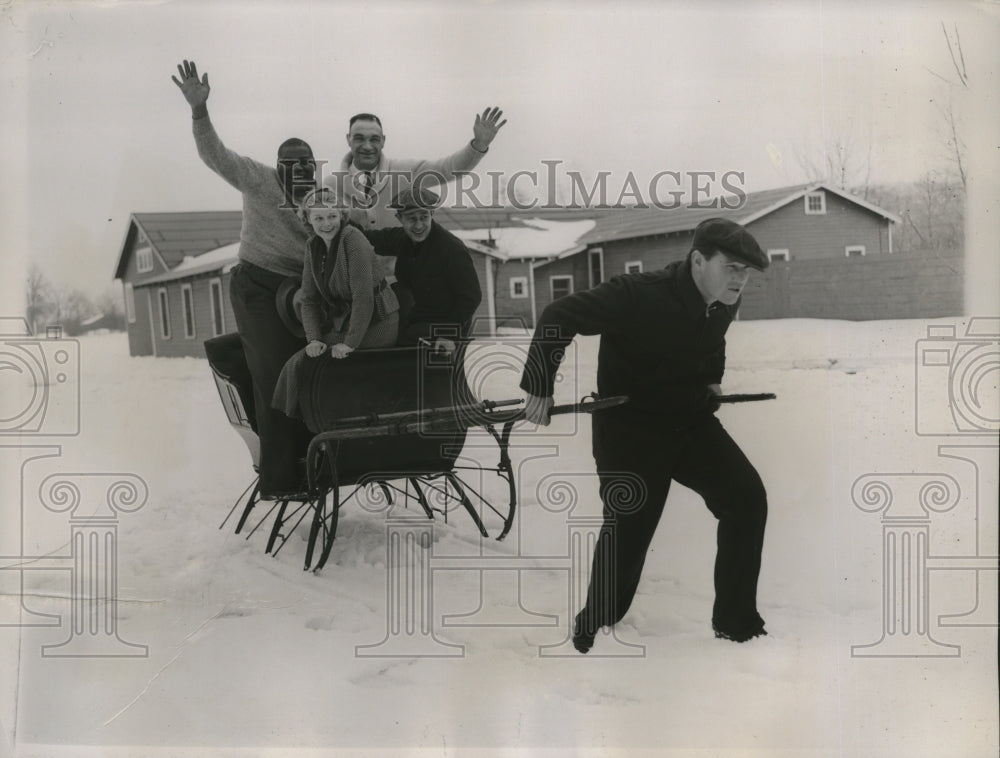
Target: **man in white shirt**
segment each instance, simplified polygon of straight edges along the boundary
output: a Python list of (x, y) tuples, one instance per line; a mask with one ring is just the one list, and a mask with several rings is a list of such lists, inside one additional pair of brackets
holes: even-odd
[(349, 201), (353, 207), (365, 211), (352, 213), (351, 219), (368, 230), (399, 225), (396, 212), (389, 207), (391, 200), (404, 190), (418, 183), (421, 189), (431, 189), (454, 178), (456, 173), (473, 170), (488, 150), (499, 129), (506, 123), (499, 108), (491, 107), (476, 115), (472, 140), (453, 154), (436, 160), (388, 158), (383, 152), (386, 139), (380, 119), (375, 114), (361, 113), (350, 118), (347, 140), (350, 151), (343, 160), (339, 170), (326, 176), (323, 183), (334, 190), (338, 196)]

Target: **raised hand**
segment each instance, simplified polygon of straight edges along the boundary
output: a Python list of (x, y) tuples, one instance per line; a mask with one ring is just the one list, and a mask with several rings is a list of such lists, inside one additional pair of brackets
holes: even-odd
[(485, 152), (495, 137), (500, 128), (506, 124), (507, 120), (500, 120), (504, 112), (496, 107), (489, 107), (480, 114), (476, 115), (474, 126), (474, 137), (472, 141), (473, 147), (481, 152)]
[(205, 106), (210, 92), (210, 87), (207, 73), (199, 80), (197, 69), (195, 62), (186, 60), (177, 67), (181, 78), (179, 79), (175, 76), (170, 77), (180, 89), (192, 110)]

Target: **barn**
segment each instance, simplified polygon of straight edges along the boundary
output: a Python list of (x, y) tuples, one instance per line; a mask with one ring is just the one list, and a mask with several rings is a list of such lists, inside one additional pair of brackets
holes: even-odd
[[(811, 184), (750, 193), (738, 208), (684, 206), (676, 209), (639, 208), (626, 210), (596, 220), (595, 227), (554, 258), (536, 265), (534, 272), (538, 310), (559, 297), (591, 287), (618, 274), (656, 270), (685, 256), (690, 248), (695, 227), (706, 218), (724, 216), (748, 227), (773, 262), (770, 272), (780, 267), (811, 261), (892, 255), (892, 225), (900, 220), (893, 214), (825, 184)], [(777, 317), (779, 309), (746, 291), (754, 305), (740, 309), (742, 318)], [(781, 315), (802, 315), (789, 312)]]
[[(130, 354), (135, 356), (204, 357), (203, 341), (237, 329), (228, 293), (230, 272), (237, 262), (242, 213), (238, 211), (220, 212), (133, 213), (130, 217), (115, 272), (115, 278), (122, 280)], [(496, 324), (496, 273), (506, 266), (510, 270), (505, 254), (488, 240), (467, 239), (467, 244), (483, 289), (483, 301), (476, 315), (479, 332), (492, 333)], [(521, 270), (527, 283), (528, 264), (521, 263)], [(530, 304), (526, 312), (530, 319)]]
[(115, 278), (122, 281), (126, 320), (131, 355), (204, 357), (202, 343), (206, 339), (235, 330), (235, 322), (228, 295), (228, 273), (236, 261), (242, 218), (241, 211), (150, 213), (131, 213), (115, 272)]
[[(961, 251), (904, 251), (893, 248), (893, 229), (900, 217), (826, 183), (814, 183), (750, 193), (737, 208), (687, 206), (674, 209), (636, 208), (438, 209), (435, 219), (465, 241), (471, 252), (484, 294), (476, 317), (476, 335), (493, 334), (498, 327), (532, 327), (540, 311), (556, 298), (594, 286), (618, 274), (656, 270), (687, 255), (696, 225), (708, 217), (723, 216), (746, 225), (772, 260), (768, 271), (751, 277), (743, 296), (740, 318), (900, 319), (951, 316), (964, 312)], [(229, 272), (236, 263), (241, 217), (240, 211), (170, 213), (135, 213), (131, 215), (114, 276), (123, 283), (131, 355), (203, 356), (203, 340), (236, 329), (228, 295)]]
[(536, 218), (525, 219), (485, 228), (454, 229), (455, 233), (473, 250), (483, 246), (494, 252), (490, 260), (491, 270), (482, 278), (484, 297), (480, 310), (487, 328), (479, 327), (478, 333), (495, 333), (496, 329), (523, 329), (532, 326), (536, 318), (533, 267), (537, 264), (551, 259), (593, 226), (593, 220), (551, 220)]

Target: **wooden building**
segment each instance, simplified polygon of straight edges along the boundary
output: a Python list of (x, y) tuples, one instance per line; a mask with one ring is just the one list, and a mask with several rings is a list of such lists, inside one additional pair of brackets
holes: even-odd
[(156, 213), (132, 213), (115, 270), (115, 278), (122, 281), (126, 320), (131, 355), (204, 357), (202, 343), (206, 339), (236, 330), (228, 293), (230, 269), (236, 263), (242, 215), (240, 211)]
[[(765, 273), (752, 275), (744, 293), (740, 314), (741, 319), (803, 317), (849, 319), (880, 319), (948, 316), (962, 313), (962, 269), (959, 252), (894, 251), (892, 234), (897, 215), (821, 182), (748, 194), (740, 207), (684, 207), (670, 210), (629, 208), (438, 209), (435, 220), (467, 242), (484, 292), (474, 327), (476, 335), (496, 334), (497, 329), (532, 328), (541, 310), (556, 298), (596, 285), (618, 274), (656, 270), (687, 255), (696, 225), (705, 219), (722, 215), (748, 227), (773, 262)], [(228, 294), (229, 274), (237, 259), (241, 212), (132, 213), (114, 276), (123, 282), (130, 349), (132, 355), (203, 356), (202, 341), (236, 329)]]
[[(588, 288), (619, 274), (656, 270), (687, 255), (696, 225), (707, 218), (724, 217), (745, 225), (774, 263), (768, 274), (799, 262), (840, 259), (850, 266), (850, 259), (892, 255), (892, 225), (900, 220), (896, 215), (822, 183), (750, 193), (738, 208), (710, 207), (686, 207), (675, 209), (627, 209), (596, 219), (595, 225), (571, 247), (534, 267), (534, 286), (538, 311), (558, 297)], [(741, 317), (747, 319), (806, 315), (793, 312), (780, 312), (780, 305), (753, 298), (753, 305), (745, 297)]]
[[(138, 356), (181, 356), (204, 357), (203, 343), (205, 339), (237, 330), (229, 296), (229, 273), (238, 261), (241, 211), (229, 212), (133, 213), (130, 218), (115, 272), (115, 278), (122, 280), (130, 354)], [(496, 283), (498, 272), (519, 265), (526, 291), (529, 271), (528, 263), (508, 262), (504, 254), (488, 242), (466, 240), (483, 290), (483, 300), (475, 316), (478, 333), (493, 333), (496, 325), (497, 287), (509, 287), (509, 282)], [(525, 297), (527, 318), (531, 315), (530, 301)]]

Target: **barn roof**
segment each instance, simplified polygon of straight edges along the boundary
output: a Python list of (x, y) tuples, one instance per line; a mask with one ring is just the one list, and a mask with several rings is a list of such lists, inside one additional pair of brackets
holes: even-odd
[(196, 257), (204, 253), (239, 241), (242, 222), (242, 211), (205, 211), (150, 213), (132, 213), (113, 278), (119, 279), (124, 275), (129, 258), (134, 251), (139, 232), (143, 234), (167, 268), (174, 269), (187, 257)]
[(455, 208), (445, 205), (435, 211), (435, 220), (449, 230), (469, 230), (524, 227), (531, 226), (533, 221), (539, 219), (547, 221), (570, 222), (593, 219), (621, 212), (622, 207), (555, 207), (542, 205), (520, 208), (506, 206), (478, 208), (471, 207)]
[(492, 239), (502, 258), (506, 260), (529, 259), (550, 259), (571, 245), (594, 225), (594, 219), (578, 218), (574, 220), (550, 220), (533, 218), (524, 220), (522, 226), (503, 226), (495, 228), (461, 229), (453, 230), (454, 234), (460, 238), (470, 247), (478, 240)]
[[(606, 242), (690, 231), (707, 218), (722, 216), (746, 225), (801, 198), (807, 193), (822, 189), (898, 224), (899, 217), (860, 198), (820, 182), (749, 193), (738, 208), (721, 207), (722, 199), (714, 199), (716, 207), (640, 208), (605, 207), (590, 208), (537, 206), (532, 208), (496, 207), (438, 208), (434, 218), (445, 227), (458, 232), (478, 230), (499, 241), (496, 230), (525, 230), (522, 236), (534, 234), (548, 225), (538, 223), (538, 219), (551, 222), (594, 222), (591, 228), (568, 223), (561, 226), (577, 226), (581, 233), (561, 250), (529, 251), (519, 254), (517, 248), (525, 245), (498, 245), (498, 249), (478, 249), (482, 253), (499, 257), (566, 257), (584, 250), (587, 246)], [(116, 279), (123, 276), (141, 231), (170, 273), (162, 274), (156, 280), (178, 278), (173, 272), (189, 258), (187, 265), (193, 266), (191, 259), (239, 242), (242, 213), (238, 211), (200, 211), (161, 213), (132, 213), (115, 272)], [(511, 243), (517, 235), (508, 233)]]
[[(899, 222), (899, 217), (850, 194), (821, 183), (810, 183), (801, 185), (747, 193), (744, 202), (735, 208), (724, 207), (724, 198), (713, 198), (712, 203), (718, 207), (683, 206), (676, 208), (636, 208), (621, 210), (597, 219), (594, 228), (578, 240), (576, 245), (560, 254), (561, 258), (579, 252), (589, 245), (612, 241), (690, 231), (707, 218), (724, 217), (745, 225), (800, 199), (809, 192), (820, 190), (830, 192), (893, 222)], [(736, 197), (731, 196), (729, 204), (735, 205)]]

